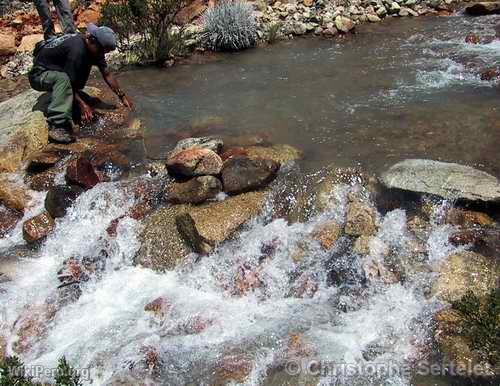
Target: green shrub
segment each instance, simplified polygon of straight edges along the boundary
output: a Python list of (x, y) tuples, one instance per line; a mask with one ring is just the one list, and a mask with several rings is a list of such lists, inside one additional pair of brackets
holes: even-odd
[(256, 44), (257, 34), (257, 24), (253, 13), (253, 9), (251, 5), (244, 1), (238, 0), (234, 1), (228, 0), (222, 0), (213, 7), (207, 10), (203, 17), (203, 31), (202, 40), (204, 45), (211, 50), (220, 51), (234, 51), (252, 47)]
[[(33, 382), (31, 378), (25, 375), (24, 364), (15, 356), (6, 358), (2, 361), (0, 361), (0, 386), (42, 386), (38, 383)], [(59, 360), (56, 376), (54, 381), (56, 386), (81, 386), (80, 378), (75, 369), (70, 366), (64, 357)]]
[(149, 61), (161, 64), (171, 57), (186, 54), (187, 48), (185, 43), (190, 37), (185, 31), (184, 27), (176, 27), (175, 18), (184, 7), (190, 4), (194, 0), (119, 0), (106, 2), (102, 8), (102, 17), (100, 23), (110, 27), (117, 33), (119, 49), (123, 51), (137, 51), (142, 61)]
[(280, 36), (280, 32), (282, 25), (283, 24), (279, 22), (271, 24), (268, 28), (267, 33), (267, 39), (268, 43), (272, 44), (279, 40), (281, 35)]

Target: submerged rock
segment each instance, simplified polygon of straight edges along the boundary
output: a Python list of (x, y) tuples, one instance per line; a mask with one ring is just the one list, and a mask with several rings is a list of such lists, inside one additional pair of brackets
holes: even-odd
[(135, 263), (158, 271), (171, 270), (175, 268), (192, 250), (186, 243), (177, 229), (176, 221), (176, 217), (188, 211), (190, 207), (186, 205), (176, 205), (176, 206), (160, 209), (150, 216), (146, 221), (141, 237), (141, 247), (135, 259)]
[(222, 184), (219, 179), (213, 176), (200, 176), (183, 183), (174, 183), (167, 195), (167, 201), (168, 201), (174, 204), (200, 204), (208, 200), (216, 197), (222, 190)]
[(70, 154), (70, 150), (59, 147), (56, 145), (49, 145), (42, 150), (33, 154), (29, 157), (28, 162), (27, 171), (30, 173), (39, 173), (47, 170), (55, 165), (65, 157)]
[(55, 223), (53, 219), (49, 213), (45, 212), (28, 220), (23, 224), (23, 236), (26, 242), (31, 244), (43, 240), (47, 236), (53, 231), (55, 227)]
[(177, 217), (177, 223), (179, 231), (185, 239), (194, 249), (197, 253), (209, 253), (218, 245), (232, 236), (234, 232), (250, 219), (259, 215), (262, 211), (266, 202), (267, 192), (249, 192), (225, 200), (221, 202), (208, 205), (204, 207), (194, 208)]
[(45, 208), (50, 215), (55, 218), (63, 217), (66, 215), (68, 208), (70, 208), (78, 197), (84, 192), (84, 189), (78, 186), (74, 185), (59, 185), (51, 188), (48, 192), (46, 196), (45, 203)]
[(314, 229), (312, 234), (312, 238), (318, 241), (322, 247), (326, 250), (330, 250), (335, 244), (342, 235), (342, 226), (333, 220), (328, 222), (324, 223)]
[(495, 225), (495, 221), (491, 217), (484, 213), (475, 211), (461, 209), (455, 208), (451, 208), (446, 214), (445, 218), (445, 222), (454, 225), (461, 226), (466, 228), (475, 227), (489, 227)]
[(6, 101), (0, 103), (0, 171), (14, 172), (21, 166), (22, 162), (28, 158), (31, 153), (41, 150), (48, 142), (48, 128), (44, 114), (40, 111), (34, 109), (39, 99), (42, 94), (33, 90), (29, 90)]
[(76, 185), (80, 186), (85, 189), (91, 189), (100, 182), (99, 176), (97, 174), (91, 162), (85, 157), (79, 157), (79, 158), (69, 163), (67, 167), (66, 176), (66, 181), (70, 184)]
[(224, 165), (222, 171), (222, 179), (225, 192), (232, 194), (237, 194), (263, 188), (276, 178), (280, 165), (273, 160), (265, 159), (251, 159), (244, 157), (236, 157), (227, 161)]
[(497, 279), (500, 275), (500, 271), (498, 263), (494, 260), (473, 252), (463, 251), (449, 256), (440, 269), (440, 274), (433, 287), (433, 294), (443, 300), (450, 302), (459, 300), (467, 291), (471, 291), (477, 296), (485, 296), (490, 290), (495, 288)]
[(0, 206), (0, 238), (5, 237), (16, 225), (19, 220), (23, 217), (21, 213), (17, 211), (7, 208), (3, 206)]
[(426, 193), (436, 195), (448, 199), (459, 199), (475, 201), (496, 202), (500, 201), (500, 184), (497, 178), (485, 172), (470, 167), (457, 164), (429, 160), (417, 159), (409, 159), (396, 164), (383, 174), (381, 180), (386, 187), (400, 189), (420, 193)]
[(221, 171), (223, 164), (221, 159), (213, 150), (198, 148), (193, 148), (185, 150), (176, 153), (167, 160), (167, 169), (169, 173), (175, 176), (183, 176), (188, 177), (206, 175), (218, 175)]
[(272, 160), (282, 165), (283, 165), (289, 162), (298, 160), (303, 158), (303, 152), (296, 148), (292, 146), (283, 144), (279, 144), (270, 147), (258, 146), (251, 146), (246, 149), (249, 158), (254, 159), (267, 159)]
[(494, 1), (490, 2), (479, 2), (465, 8), (467, 14), (474, 16), (478, 16), (496, 14), (500, 14), (500, 1)]

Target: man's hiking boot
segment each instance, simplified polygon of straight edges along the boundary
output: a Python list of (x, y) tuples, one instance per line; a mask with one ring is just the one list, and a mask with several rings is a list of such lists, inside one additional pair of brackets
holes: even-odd
[(49, 125), (49, 132), (48, 134), (49, 138), (49, 142), (63, 144), (67, 144), (75, 142), (76, 139), (72, 132), (70, 124), (65, 127), (58, 127)]

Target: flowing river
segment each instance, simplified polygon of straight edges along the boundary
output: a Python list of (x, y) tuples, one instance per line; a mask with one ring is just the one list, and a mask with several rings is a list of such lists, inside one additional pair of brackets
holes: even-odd
[[(107, 255), (106, 264), (99, 275), (82, 284), (78, 300), (62, 305), (42, 330), (37, 330), (22, 358), (26, 364), (53, 368), (63, 354), (77, 369), (89, 369), (93, 385), (105, 385), (121, 376), (131, 384), (217, 385), (221, 360), (228, 367), (250, 367), (246, 385), (452, 385), (445, 377), (416, 376), (413, 366), (418, 359), (433, 357), (431, 317), (442, 305), (428, 293), (434, 276), (433, 269), (409, 269), (402, 284), (367, 283), (359, 277), (359, 261), (341, 238), (332, 255), (311, 244), (300, 264), (292, 258), (294, 251), (319, 223), (344, 220), (347, 197), (356, 186), (342, 185), (334, 192), (337, 205), (303, 223), (290, 224), (274, 215), (272, 203), (263, 215), (253, 221), (235, 238), (201, 259), (191, 255), (177, 269), (161, 274), (132, 264), (140, 245), (141, 222), (127, 217), (120, 221), (115, 238), (105, 232), (111, 221), (125, 214), (135, 202), (126, 185), (151, 178), (147, 175), (101, 184), (82, 195), (37, 252), (23, 249), (21, 223), (0, 242), (0, 271), (11, 275), (12, 281), (0, 284), (1, 326), (14, 346), (16, 339), (15, 325), (24, 317), (46, 313), (57, 291), (59, 270), (65, 260)], [(313, 39), (299, 39), (236, 54), (222, 55), (209, 63), (182, 65), (167, 71), (148, 69), (121, 73), (120, 80), (138, 102), (138, 114), (148, 127), (144, 142), (145, 153), (150, 158), (163, 160), (177, 131), (188, 130), (197, 134), (264, 134), (272, 143), (289, 143), (305, 151), (305, 160), (298, 162), (302, 174), (311, 175), (325, 165), (361, 166), (376, 174), (396, 162), (411, 156), (470, 164), (500, 177), (500, 91), (496, 83), (480, 80), (478, 69), (500, 66), (500, 40), (476, 45), (463, 42), (470, 31), (486, 39), (493, 34), (500, 17), (465, 18), (465, 16), (397, 20), (362, 27), (357, 36), (341, 42)], [(403, 265), (414, 240), (406, 225), (410, 213), (399, 209), (380, 214), (381, 226), (375, 238), (390, 249), (396, 264)], [(434, 268), (455, 248), (447, 241), (453, 227), (441, 224), (439, 204), (434, 210), (430, 230), (425, 239), (425, 266)], [(238, 297), (231, 291), (242, 269), (259, 267), (259, 287)], [(170, 310), (165, 318), (154, 317), (144, 311), (144, 305), (161, 296), (168, 299)], [(319, 360), (324, 369), (339, 363), (352, 366), (332, 376), (312, 371)], [(43, 205), (44, 193), (36, 193), (34, 206), (26, 218), (38, 213)], [(346, 280), (342, 285), (332, 285), (326, 267)], [(288, 181), (283, 176), (273, 187), (277, 191)], [(146, 371), (151, 362), (161, 365)], [(273, 255), (262, 264), (262, 255)], [(377, 245), (371, 245), (371, 252), (377, 254)], [(371, 372), (376, 366), (387, 371)]]

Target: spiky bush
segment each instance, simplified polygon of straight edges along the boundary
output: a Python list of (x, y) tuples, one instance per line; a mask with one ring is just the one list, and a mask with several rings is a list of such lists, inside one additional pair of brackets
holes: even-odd
[(252, 47), (256, 44), (257, 34), (257, 24), (253, 12), (252, 6), (245, 1), (237, 0), (233, 1), (229, 0), (223, 0), (214, 7), (207, 10), (204, 15), (203, 20), (203, 30), (202, 41), (205, 47), (217, 51), (231, 51), (240, 50)]

